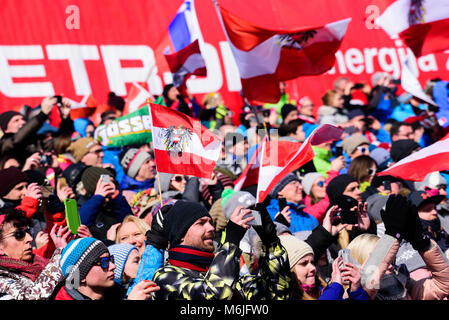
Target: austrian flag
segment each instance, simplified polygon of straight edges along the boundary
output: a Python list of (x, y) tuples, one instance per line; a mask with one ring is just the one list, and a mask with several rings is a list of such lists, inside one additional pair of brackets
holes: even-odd
[(248, 100), (277, 103), (280, 97), (279, 82), (293, 79), (302, 76), (316, 75), (321, 74), (331, 69), (335, 62), (335, 54), (339, 48), (346, 31), (350, 19), (338, 21), (315, 27), (307, 26), (289, 30), (270, 30), (257, 26), (234, 15), (226, 9), (219, 7), (218, 13), (223, 23), (224, 32), (227, 37), (239, 70), (242, 84), (242, 90)]
[(149, 105), (152, 124), (152, 135), (156, 164), (158, 172), (188, 175), (204, 178), (211, 178), (212, 173), (221, 153), (221, 140), (213, 133), (201, 124), (199, 120), (194, 119), (182, 113), (160, 105), (154, 104)]
[(449, 2), (446, 0), (379, 0), (376, 4), (381, 9), (381, 14), (375, 21), (382, 29), (392, 37), (399, 36), (412, 51), (416, 57), (449, 49)]
[(179, 51), (172, 54), (164, 54), (170, 69), (173, 75), (173, 84), (177, 87), (184, 87), (187, 78), (191, 75), (203, 76), (207, 76), (207, 71), (206, 67), (205, 62), (201, 54), (198, 40), (196, 40)]

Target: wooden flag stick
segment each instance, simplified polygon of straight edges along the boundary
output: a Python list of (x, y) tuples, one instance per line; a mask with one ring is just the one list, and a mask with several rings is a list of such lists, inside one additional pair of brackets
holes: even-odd
[[(157, 164), (156, 156), (155, 155), (154, 160), (157, 174), (156, 175), (158, 185), (159, 193), (159, 199), (162, 207), (162, 201), (163, 201), (162, 197), (162, 193), (160, 179), (160, 173), (158, 169)], [(152, 129), (151, 133), (153, 134), (154, 131), (152, 118), (150, 104), (151, 103), (149, 98), (147, 98), (147, 102), (149, 113), (149, 117), (150, 115)], [(153, 142), (153, 149), (154, 147), (154, 140)]]

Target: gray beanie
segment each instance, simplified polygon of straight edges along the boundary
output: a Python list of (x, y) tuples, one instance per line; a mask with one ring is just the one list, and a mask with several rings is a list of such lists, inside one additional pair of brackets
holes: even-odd
[(310, 172), (305, 175), (302, 180), (301, 183), (304, 189), (304, 192), (308, 195), (309, 195), (314, 182), (319, 178), (321, 177), (325, 177), (323, 175), (317, 172)]
[(386, 203), (389, 197), (389, 195), (380, 194), (379, 192), (368, 197), (366, 201), (367, 203), (367, 211), (369, 216), (376, 221), (382, 221), (381, 213), (380, 213), (382, 209), (385, 209)]
[(150, 154), (142, 150), (135, 148), (131, 148), (125, 153), (120, 161), (121, 166), (123, 167), (124, 171), (129, 177), (134, 178), (138, 173), (142, 165), (148, 158), (153, 158)]
[(346, 154), (350, 155), (355, 151), (357, 147), (363, 144), (370, 144), (370, 141), (363, 135), (358, 133), (350, 136), (346, 138), (342, 141), (342, 146)]
[(299, 178), (298, 177), (295, 173), (292, 172), (287, 175), (270, 191), (269, 196), (272, 198), (277, 198), (279, 192), (289, 183), (293, 181), (297, 181), (300, 182)]
[(222, 206), (225, 217), (229, 220), (232, 214), (237, 207), (240, 206), (247, 208), (256, 204), (256, 199), (251, 193), (244, 191), (238, 191), (236, 192), (228, 188), (229, 191), (225, 190), (222, 195)]

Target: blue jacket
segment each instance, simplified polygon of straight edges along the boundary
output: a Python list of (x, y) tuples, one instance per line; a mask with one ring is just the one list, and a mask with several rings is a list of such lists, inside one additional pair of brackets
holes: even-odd
[(119, 187), (121, 191), (125, 190), (129, 190), (137, 192), (148, 189), (154, 187), (154, 179), (152, 179), (144, 181), (138, 181), (132, 178), (125, 174), (124, 174), (121, 182)]
[[(318, 300), (344, 300), (346, 299), (343, 299), (344, 289), (342, 285), (338, 283), (332, 283), (324, 289), (323, 293), (321, 295)], [(346, 300), (369, 300), (369, 298), (367, 294), (364, 289), (360, 286), (356, 291), (352, 292), (348, 292), (348, 296), (350, 297)]]
[[(103, 206), (105, 201), (104, 197), (100, 195), (94, 195), (79, 208), (81, 223), (89, 227), (94, 224), (98, 214), (103, 210), (104, 210)], [(122, 194), (118, 194), (115, 198), (111, 200), (107, 206), (111, 209), (116, 219), (121, 221), (128, 215), (133, 215), (132, 211), (126, 199)]]
[[(290, 208), (291, 213), (290, 217), (292, 218), (291, 220), (289, 229), (293, 233), (300, 231), (312, 231), (315, 227), (319, 226), (319, 222), (316, 218), (309, 214), (304, 212), (303, 210), (305, 206), (301, 204), (298, 205), (294, 203), (288, 202), (286, 203)], [(270, 203), (267, 207), (267, 210), (273, 220), (279, 211), (278, 199), (271, 199)]]
[(150, 245), (146, 245), (144, 252), (142, 256), (136, 276), (133, 283), (128, 289), (126, 296), (128, 296), (135, 285), (141, 281), (148, 280), (152, 281), (155, 271), (162, 267), (164, 263), (164, 250), (158, 249)]

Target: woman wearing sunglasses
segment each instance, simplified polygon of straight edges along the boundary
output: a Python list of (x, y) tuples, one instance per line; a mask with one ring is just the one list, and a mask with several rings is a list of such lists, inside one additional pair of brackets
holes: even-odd
[(330, 181), (338, 175), (340, 170), (344, 168), (345, 166), (344, 158), (342, 156), (335, 159), (331, 162), (331, 167), (329, 171), (327, 171), (327, 180), (322, 173), (314, 172), (307, 173), (303, 178), (301, 183), (302, 183), (306, 196), (304, 200), (304, 204), (306, 207), (304, 211), (315, 217), (321, 225), (329, 205), (329, 198), (326, 192), (326, 187), (329, 181)]
[[(190, 177), (185, 175), (164, 173), (158, 173), (160, 176), (160, 187), (162, 194), (162, 198), (165, 199), (171, 198), (174, 199), (182, 199), (188, 201), (192, 201), (196, 202), (200, 201), (200, 186), (199, 179), (195, 177)], [(154, 187), (159, 194), (159, 184), (157, 182)]]
[(52, 256), (49, 260), (38, 255), (33, 254), (32, 245), (33, 238), (30, 233), (30, 227), (31, 221), (27, 219), (23, 212), (15, 209), (8, 209), (5, 214), (0, 214), (0, 297), (4, 299), (27, 300), (42, 300), (49, 299), (58, 283), (62, 280), (62, 274), (59, 265), (59, 261), (62, 250), (66, 245), (71, 233), (66, 226), (58, 229), (55, 224), (49, 234), (52, 239), (56, 248)]
[(366, 189), (366, 188), (370, 186), (373, 179), (377, 170), (377, 165), (374, 159), (367, 155), (360, 155), (352, 160), (349, 166), (348, 170), (348, 174), (356, 178), (359, 185), (359, 190), (363, 193)]

